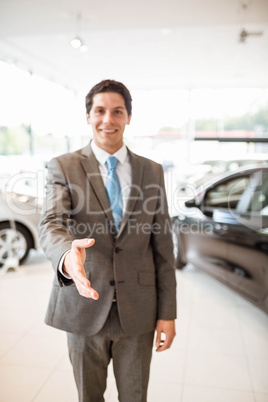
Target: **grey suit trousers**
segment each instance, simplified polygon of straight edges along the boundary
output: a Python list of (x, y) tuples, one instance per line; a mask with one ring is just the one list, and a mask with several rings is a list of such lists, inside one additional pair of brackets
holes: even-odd
[(89, 336), (84, 336), (67, 333), (70, 360), (72, 364), (79, 397), (79, 402), (104, 402), (103, 394), (106, 388), (107, 368), (111, 359), (113, 360), (113, 366), (118, 392), (118, 397), (120, 402), (146, 402), (153, 342), (154, 335), (154, 331), (149, 332), (138, 336), (129, 336), (125, 335), (121, 327), (118, 314), (116, 301), (114, 302), (107, 320), (100, 332), (95, 335)]

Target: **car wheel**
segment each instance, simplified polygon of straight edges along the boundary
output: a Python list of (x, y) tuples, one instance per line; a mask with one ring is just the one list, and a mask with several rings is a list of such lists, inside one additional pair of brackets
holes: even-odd
[(9, 258), (17, 258), (20, 265), (27, 257), (29, 252), (32, 247), (32, 239), (31, 235), (27, 229), (22, 225), (14, 222), (14, 227), (8, 222), (1, 222), (0, 225), (0, 269), (2, 268), (5, 262)]
[(186, 262), (183, 262), (181, 258), (179, 238), (179, 229), (178, 225), (177, 218), (173, 218), (175, 219), (172, 219), (172, 232), (173, 246), (173, 250), (175, 262), (175, 265), (177, 269), (183, 269), (183, 268), (186, 264)]

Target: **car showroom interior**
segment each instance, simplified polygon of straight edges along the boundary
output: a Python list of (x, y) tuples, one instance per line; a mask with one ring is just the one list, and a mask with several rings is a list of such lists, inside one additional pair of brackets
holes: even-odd
[[(78, 402), (77, 389), (69, 356), (66, 332), (45, 324), (45, 318), (51, 291), (57, 280), (52, 264), (40, 243), (40, 221), (43, 211), (50, 208), (50, 197), (46, 198), (51, 183), (52, 159), (88, 146), (95, 134), (90, 113), (86, 113), (85, 98), (92, 87), (102, 80), (120, 81), (129, 89), (132, 99), (132, 113), (124, 132), (124, 143), (130, 151), (162, 166), (169, 221), (167, 231), (173, 251), (171, 256), (177, 284), (176, 291), (177, 317), (175, 321), (176, 335), (172, 344), (164, 353), (157, 353), (153, 347), (147, 402), (268, 402), (268, 0), (262, 0), (146, 0), (104, 0), (100, 3), (83, 0), (0, 0), (0, 324), (0, 402)], [(131, 394), (127, 400), (119, 395), (112, 360), (108, 367), (107, 382), (103, 400), (107, 402), (146, 402)], [(154, 263), (159, 260), (156, 237), (150, 227)], [(77, 288), (66, 270), (66, 284), (58, 292)], [(56, 189), (62, 179), (60, 169), (55, 175)], [(66, 218), (67, 223), (76, 216), (75, 207)], [(139, 267), (139, 252), (137, 248), (137, 270), (145, 271), (146, 267)], [(119, 309), (121, 284), (118, 280), (117, 291)], [(161, 287), (160, 272), (153, 280)], [(63, 255), (59, 276), (64, 273)]]

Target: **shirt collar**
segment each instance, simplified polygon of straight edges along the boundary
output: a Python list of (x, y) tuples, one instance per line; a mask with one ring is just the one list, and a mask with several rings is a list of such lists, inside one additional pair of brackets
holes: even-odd
[[(94, 139), (91, 143), (91, 147), (94, 154), (98, 162), (103, 165), (105, 164), (109, 156), (111, 156), (111, 154), (110, 154), (99, 147), (95, 144)], [(118, 159), (121, 164), (125, 162), (127, 155), (127, 149), (125, 144), (123, 144), (123, 146), (116, 152), (112, 155), (114, 156)]]

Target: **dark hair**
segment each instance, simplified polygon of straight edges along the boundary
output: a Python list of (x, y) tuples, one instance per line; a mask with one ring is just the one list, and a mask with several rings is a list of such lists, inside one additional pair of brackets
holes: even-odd
[(93, 103), (93, 96), (99, 93), (110, 92), (114, 92), (119, 94), (124, 98), (125, 106), (127, 110), (128, 115), (130, 116), (132, 112), (132, 99), (129, 90), (120, 82), (119, 82), (112, 80), (104, 80), (97, 84), (90, 90), (85, 99), (86, 100), (85, 105), (86, 103), (86, 110), (88, 114), (90, 113)]

